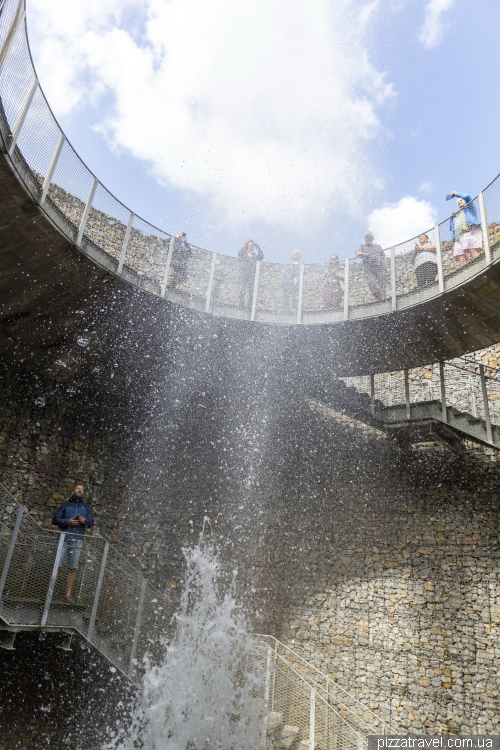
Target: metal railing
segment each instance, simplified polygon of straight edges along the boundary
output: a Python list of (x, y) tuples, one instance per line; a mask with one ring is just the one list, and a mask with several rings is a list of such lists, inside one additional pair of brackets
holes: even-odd
[(443, 421), (447, 421), (446, 410), (450, 406), (462, 413), (467, 414), (474, 420), (484, 422), (489, 444), (497, 444), (500, 436), (494, 434), (500, 427), (500, 374), (498, 369), (470, 357), (457, 357), (449, 361), (417, 368), (358, 377), (342, 378), (349, 386), (355, 387), (358, 392), (369, 394), (371, 399), (371, 410), (374, 415), (382, 407), (405, 407), (407, 418), (412, 419), (412, 405), (433, 401), (440, 401), (443, 417)]
[(345, 260), (329, 270), (326, 264), (283, 264), (252, 260), (247, 261), (176, 242), (175, 238), (140, 218), (112, 195), (86, 166), (74, 150), (58, 124), (45, 98), (33, 65), (26, 31), (25, 0), (4, 0), (0, 17), (0, 133), (8, 161), (30, 195), (53, 225), (72, 243), (95, 262), (146, 291), (185, 306), (225, 317), (278, 324), (319, 324), (371, 317), (418, 304), (459, 286), (500, 258), (500, 181), (498, 177), (472, 201), (478, 223), (466, 228), (473, 231), (481, 252), (462, 267), (457, 256), (448, 219), (424, 231), (435, 251), (425, 274), (417, 274), (413, 254), (417, 237), (385, 250), (390, 266), (389, 276), (383, 267), (375, 271), (383, 299), (377, 301), (373, 292), (373, 269), (370, 275), (359, 258)]
[(66, 566), (58, 576), (59, 553), (69, 534), (44, 529), (36, 523), (27, 510), (0, 483), (0, 617), (6, 624), (7, 629), (14, 633), (18, 630), (36, 630), (78, 633), (102, 653), (129, 678), (133, 678), (136, 665), (147, 652), (154, 659), (160, 659), (164, 649), (163, 643), (170, 631), (175, 608), (170, 600), (151, 586), (145, 578), (102, 537), (85, 535), (73, 589), (74, 599), (70, 604), (64, 597)]
[(331, 679), (288, 647), (271, 636), (259, 635), (258, 640), (265, 645), (267, 653), (265, 696), (268, 717), (280, 716), (280, 726), (297, 731), (296, 739), (302, 741), (301, 747), (306, 747), (310, 750), (332, 750), (337, 748), (359, 750), (368, 746), (368, 735), (391, 734), (389, 725), (377, 716), (373, 712)]

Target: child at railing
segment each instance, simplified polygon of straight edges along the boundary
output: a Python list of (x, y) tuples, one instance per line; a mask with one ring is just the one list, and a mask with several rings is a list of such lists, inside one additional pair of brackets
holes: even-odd
[(414, 270), (417, 282), (419, 288), (431, 283), (435, 280), (438, 268), (436, 257), (436, 244), (429, 244), (429, 238), (427, 234), (423, 234), (419, 236), (410, 260), (414, 265)]
[(464, 267), (469, 260), (477, 258), (482, 253), (482, 234), (480, 222), (477, 215), (477, 211), (470, 195), (458, 193), (457, 191), (452, 191), (447, 198), (448, 200), (456, 196), (459, 210), (452, 215), (449, 226), (454, 242), (453, 258), (458, 259), (459, 267)]

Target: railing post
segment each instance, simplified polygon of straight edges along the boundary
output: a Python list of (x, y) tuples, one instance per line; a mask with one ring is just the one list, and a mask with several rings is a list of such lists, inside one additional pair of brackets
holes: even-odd
[(253, 292), (251, 305), (251, 309), (250, 320), (253, 321), (255, 320), (256, 307), (258, 291), (259, 280), (260, 272), (260, 261), (256, 261), (255, 275), (254, 280)]
[(473, 382), (472, 376), (469, 376), (469, 387), (471, 402), (471, 412), (473, 417), (477, 417), (477, 405), (474, 391)]
[(480, 214), (481, 218), (481, 222), (483, 233), (483, 241), (485, 256), (485, 260), (488, 265), (491, 261), (491, 251), (489, 239), (489, 228), (488, 226), (486, 209), (483, 192), (480, 192), (479, 197)]
[(438, 284), (439, 292), (444, 292), (444, 280), (442, 258), (442, 254), (440, 236), (439, 226), (436, 224), (435, 229), (436, 258), (438, 269)]
[(123, 242), (117, 270), (117, 274), (121, 275), (128, 247), (130, 236), (135, 215), (133, 212), (131, 212), (127, 226)]
[(349, 259), (345, 259), (344, 276), (344, 320), (348, 320), (349, 316)]
[(314, 689), (311, 689), (310, 698), (310, 721), (309, 744), (309, 750), (314, 750), (315, 746), (315, 693)]
[(439, 365), (440, 381), (441, 394), (442, 412), (442, 419), (444, 423), (448, 422), (447, 414), (446, 397), (445, 388), (444, 367), (444, 363), (440, 361)]
[(40, 200), (40, 205), (43, 206), (52, 180), (53, 175), (63, 147), (64, 143), (66, 139), (64, 134), (62, 134), (57, 145), (48, 170), (42, 186), (42, 192)]
[(53, 568), (42, 617), (41, 622), (42, 627), (46, 625), (47, 620), (56, 580), (63, 547), (66, 535), (66, 532), (61, 532), (59, 538), (54, 561)]
[(272, 651), (270, 647), (267, 647), (266, 669), (265, 676), (264, 712), (261, 734), (261, 747), (266, 748), (267, 730), (267, 719), (269, 711), (270, 682), (271, 672)]
[(217, 253), (212, 253), (211, 265), (210, 269), (207, 292), (206, 295), (205, 312), (209, 312), (210, 310), (211, 297), (216, 263)]
[(11, 561), (21, 523), (24, 512), (23, 506), (19, 507), (13, 531), (11, 537), (0, 580), (0, 599), (2, 598), (3, 592)]
[(165, 292), (168, 280), (169, 271), (170, 269), (173, 251), (175, 240), (175, 235), (172, 235), (170, 240), (169, 247), (165, 269), (164, 274), (163, 281), (161, 285), (161, 297), (165, 297)]
[(30, 88), (26, 96), (12, 131), (12, 137), (8, 149), (9, 156), (12, 156), (19, 136), (27, 115), (29, 109), (38, 87), (38, 81), (36, 78)]
[(485, 373), (483, 364), (479, 364), (483, 402), (484, 408), (486, 428), (487, 435), (487, 439), (490, 444), (493, 443), (492, 437), (492, 433), (490, 417), (488, 396), (486, 382)]
[(390, 252), (391, 276), (391, 290), (392, 306), (392, 310), (396, 310), (397, 305), (396, 296), (396, 275), (395, 252), (395, 247), (391, 247)]
[(275, 640), (274, 649), (274, 669), (272, 677), (272, 681), (271, 704), (271, 711), (274, 711), (275, 699), (276, 680), (278, 664), (278, 642), (279, 641)]
[(97, 178), (94, 179), (84, 211), (82, 215), (79, 227), (76, 244), (80, 246), (82, 241), (87, 222), (92, 204), (93, 199), (98, 185), (99, 184)]
[(409, 385), (409, 376), (408, 369), (404, 369), (404, 379), (405, 397), (406, 415), (406, 419), (410, 420), (411, 416), (410, 392)]
[(304, 268), (304, 263), (300, 263), (299, 278), (298, 298), (297, 303), (297, 324), (300, 324), (302, 321), (302, 304), (303, 290)]
[(24, 0), (19, 0), (18, 8), (10, 29), (7, 35), (1, 50), (0, 51), (0, 71), (1, 71), (13, 40), (19, 26), (24, 21), (25, 15)]
[(90, 642), (92, 638), (94, 629), (100, 594), (102, 586), (109, 548), (109, 543), (105, 541), (98, 579), (95, 592), (92, 610), (87, 635), (87, 640)]
[(370, 373), (370, 411), (373, 416), (375, 413), (375, 390), (374, 377), (374, 373)]
[(128, 674), (129, 678), (132, 678), (137, 647), (139, 632), (141, 624), (142, 614), (145, 594), (147, 583), (146, 579), (143, 578), (140, 591), (136, 621), (130, 657)]

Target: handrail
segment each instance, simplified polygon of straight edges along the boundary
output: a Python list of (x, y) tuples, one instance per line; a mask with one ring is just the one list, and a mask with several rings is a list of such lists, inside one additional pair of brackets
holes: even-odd
[[(378, 723), (382, 725), (384, 729), (383, 733), (390, 734), (388, 723), (384, 721), (354, 696), (312, 664), (273, 636), (262, 634), (255, 634), (255, 637), (263, 639), (265, 642), (270, 641), (275, 645), (274, 653), (276, 658), (283, 660), (292, 671), (302, 680), (310, 686), (312, 682), (316, 688), (324, 692), (329, 692), (314, 677), (307, 674), (301, 670), (278, 652), (281, 648), (294, 658), (298, 660), (306, 669), (311, 671), (325, 682), (329, 686), (333, 686), (334, 689), (341, 692), (343, 696), (353, 702), (365, 715), (368, 714), (373, 718), (375, 724), (370, 724), (363, 717), (358, 715), (351, 707), (337, 699), (337, 701), (341, 707), (355, 718), (357, 722), (363, 725), (372, 733), (376, 733), (373, 725)], [(334, 696), (329, 694), (330, 698)]]
[(288, 325), (311, 325), (374, 317), (421, 304), (463, 284), (483, 272), (490, 264), (500, 260), (500, 180), (498, 175), (472, 202), (481, 218), (481, 241), (485, 251), (462, 268), (452, 256), (453, 244), (447, 225), (450, 217), (425, 233), (438, 244), (436, 262), (440, 269), (439, 282), (431, 278), (418, 287), (409, 259), (415, 237), (384, 251), (391, 254), (391, 276), (388, 293), (384, 292), (380, 301), (369, 286), (370, 282), (359, 258), (349, 258), (340, 262), (334, 291), (328, 291), (324, 276), (325, 264), (301, 264), (298, 276), (291, 265), (261, 261), (258, 265), (193, 246), (171, 245), (172, 236), (139, 217), (109, 191), (87, 167), (74, 150), (55, 118), (38, 81), (27, 36), (24, 0), (5, 0), (0, 27), (0, 46), (3, 64), (0, 70), (0, 135), (4, 143), (6, 160), (47, 219), (73, 244), (102, 267), (149, 293), (201, 312), (254, 322)]
[[(320, 748), (324, 750), (333, 750), (340, 747), (358, 750), (367, 748), (369, 736), (391, 734), (389, 725), (378, 717), (368, 708), (299, 655), (272, 636), (257, 634), (253, 635), (266, 650), (265, 710), (267, 714), (262, 741), (262, 747), (270, 746), (265, 741), (266, 730), (274, 736), (270, 739), (272, 747), (280, 747), (279, 727), (284, 727), (289, 734), (281, 738), (283, 742), (293, 735), (300, 742), (299, 747)], [(338, 688), (344, 693), (344, 703), (336, 693)], [(316, 673), (315, 677), (305, 672), (306, 667), (309, 672)], [(347, 705), (347, 697), (353, 702), (352, 706)], [(324, 680), (323, 686), (318, 680), (319, 675)], [(373, 717), (371, 722), (366, 720), (367, 715)], [(279, 651), (287, 651), (285, 655)]]
[(57, 598), (65, 585), (62, 578), (56, 583), (58, 567), (55, 556), (63, 550), (63, 544), (71, 547), (71, 533), (44, 529), (18, 501), (6, 487), (0, 483), (0, 616), (11, 631), (41, 629), (58, 632), (77, 632), (102, 653), (129, 679), (134, 679), (138, 661), (147, 653), (160, 660), (164, 649), (163, 638), (168, 634), (176, 608), (166, 596), (154, 588), (112, 545), (99, 535), (83, 535), (82, 551), (74, 585), (75, 599), (72, 603)]

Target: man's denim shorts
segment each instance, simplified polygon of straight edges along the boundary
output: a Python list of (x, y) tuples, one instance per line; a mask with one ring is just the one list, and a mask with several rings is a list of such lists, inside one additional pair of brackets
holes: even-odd
[(64, 541), (58, 564), (59, 568), (63, 567), (64, 563), (67, 559), (68, 568), (72, 570), (76, 570), (83, 545), (83, 538), (78, 538), (72, 535), (67, 534)]

